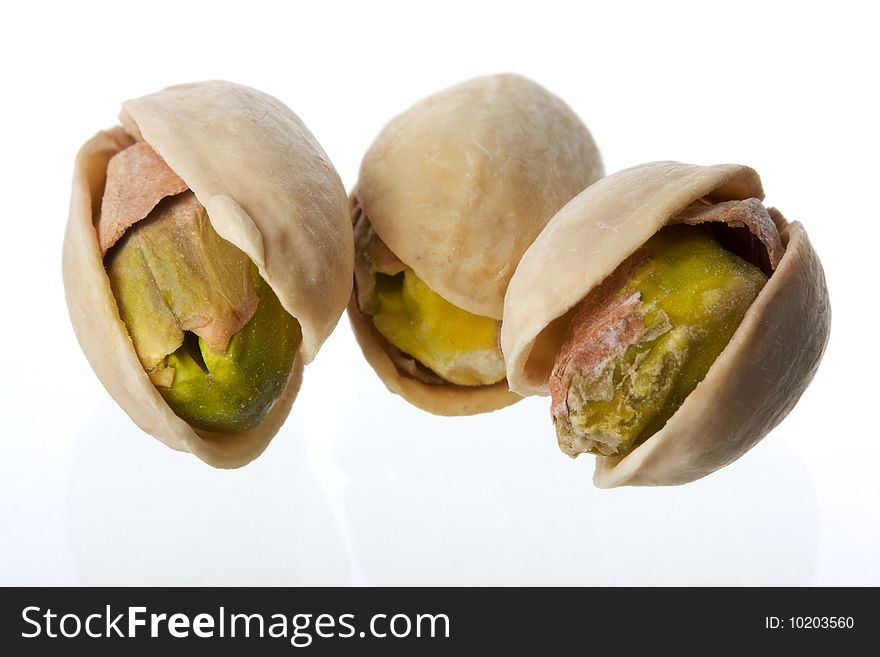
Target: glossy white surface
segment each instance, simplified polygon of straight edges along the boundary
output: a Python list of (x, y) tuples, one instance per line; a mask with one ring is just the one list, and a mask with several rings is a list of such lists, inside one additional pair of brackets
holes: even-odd
[[(7, 9), (9, 33), (0, 43), (4, 71), (0, 171), (4, 199), (0, 403), (0, 584), (685, 584), (880, 585), (880, 444), (875, 416), (878, 362), (871, 332), (877, 321), (875, 261), (880, 232), (872, 195), (876, 185), (879, 107), (872, 85), (880, 56), (866, 4), (841, 2), (825, 10), (751, 3), (714, 11), (699, 2), (574, 9), (577, 3), (446, 3), (427, 10), (416, 4), (321, 4), (306, 10), (256, 2), (211, 4), (208, 15), (180, 2), (87, 9), (69, 4)], [(222, 76), (277, 95), (300, 115), (326, 149), (350, 189), (362, 154), (385, 120), (426, 94), (471, 76), (503, 70), (525, 73), (565, 99), (592, 129), (610, 171), (652, 159), (747, 163), (761, 172), (770, 203), (805, 225), (826, 267), (834, 313), (831, 342), (817, 378), (787, 420), (744, 459), (706, 479), (677, 489), (594, 490), (590, 456), (571, 461), (556, 448), (546, 399), (531, 399), (490, 415), (453, 419), (428, 416), (387, 393), (361, 356), (345, 318), (306, 373), (304, 387), (286, 424), (262, 458), (239, 471), (217, 471), (142, 434), (104, 392), (79, 350), (67, 317), (60, 277), (60, 256), (74, 153), (90, 134), (113, 123), (121, 101), (178, 82)]]

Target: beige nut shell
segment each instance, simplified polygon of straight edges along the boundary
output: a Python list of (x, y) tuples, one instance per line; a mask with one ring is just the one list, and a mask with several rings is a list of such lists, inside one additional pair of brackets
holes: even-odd
[(430, 288), (455, 305), (476, 314), (501, 320), (505, 290), (520, 258), (552, 215), (575, 195), (604, 174), (597, 147), (585, 126), (564, 102), (535, 83), (518, 75), (505, 74), (476, 78), (427, 97), (388, 123), (368, 150), (362, 162), (355, 195), (375, 231), (396, 256), (414, 271)]
[[(105, 388), (139, 427), (174, 449), (190, 452), (215, 467), (238, 467), (251, 461), (264, 450), (287, 416), (301, 383), (303, 363), (311, 360), (336, 323), (350, 295), (353, 267), (353, 240), (344, 187), (326, 155), (296, 115), (276, 99), (246, 87), (219, 81), (177, 86), (124, 104), (120, 119), (125, 127), (99, 132), (82, 147), (76, 158), (69, 218), (64, 242), (62, 270), (69, 312), (80, 345)], [(153, 386), (139, 362), (119, 313), (103, 265), (93, 223), (100, 204), (109, 159), (136, 139), (144, 139), (187, 184), (207, 211), (213, 227), (220, 235), (247, 253), (287, 310), (300, 322), (304, 339), (288, 385), (264, 422), (251, 431), (220, 435), (195, 429), (176, 416)]]
[[(587, 128), (564, 102), (537, 84), (518, 75), (503, 74), (472, 79), (424, 99), (386, 125), (364, 157), (351, 205), (364, 210), (374, 230), (392, 252), (432, 289), (453, 304), (472, 313), (501, 320), (505, 289), (521, 256), (552, 215), (570, 199), (605, 173), (598, 150)], [(386, 352), (387, 343), (359, 311), (354, 298), (348, 307), (353, 330), (367, 359), (388, 388), (423, 410), (442, 415), (468, 415), (499, 409), (522, 398), (508, 390), (507, 382), (475, 387), (424, 383), (400, 372)]]
[[(604, 488), (626, 485), (676, 485), (696, 480), (739, 458), (787, 416), (812, 379), (827, 344), (831, 313), (823, 269), (801, 224), (787, 222), (778, 211), (770, 210), (787, 250), (777, 268), (750, 308), (732, 339), (702, 381), (663, 428), (624, 457), (598, 457), (593, 483)], [(523, 394), (547, 394), (547, 381), (554, 357), (562, 340), (569, 311), (627, 257), (686, 206), (702, 197), (717, 201), (764, 197), (759, 177), (751, 168), (730, 164), (704, 167), (673, 162), (656, 162), (630, 168), (603, 179), (571, 201), (552, 220), (524, 256), (512, 280), (506, 297), (502, 341), (511, 388)]]

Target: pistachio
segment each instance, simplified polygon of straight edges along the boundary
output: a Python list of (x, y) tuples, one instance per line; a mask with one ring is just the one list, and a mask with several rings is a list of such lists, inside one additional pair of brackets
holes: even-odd
[(491, 385), (505, 378), (505, 369), (499, 345), (500, 322), (472, 314), (450, 303), (433, 291), (407, 267), (404, 272), (392, 277), (377, 273), (376, 292), (378, 307), (372, 318), (376, 328), (391, 344), (424, 364), (444, 380), (459, 385)]
[(509, 391), (499, 342), (504, 292), (519, 259), (549, 218), (574, 195), (604, 173), (598, 151), (586, 127), (562, 101), (529, 80), (511, 74), (473, 79), (422, 100), (386, 125), (364, 157), (351, 203), (356, 245), (355, 292), (349, 305), (349, 318), (366, 357), (388, 388), (424, 410), (443, 415), (465, 415), (493, 410), (513, 403), (521, 397)]
[(501, 341), (511, 388), (523, 394), (549, 394), (560, 447), (572, 457), (585, 452), (598, 454), (594, 483), (599, 486), (682, 484), (700, 478), (732, 462), (757, 443), (787, 415), (812, 379), (829, 338), (830, 310), (822, 267), (800, 224), (787, 222), (778, 210), (763, 207), (761, 181), (753, 170), (736, 164), (704, 167), (661, 161), (621, 171), (585, 190), (559, 211), (523, 257), (507, 291)]
[(174, 370), (174, 378), (170, 385), (157, 387), (174, 412), (193, 426), (210, 431), (227, 433), (251, 430), (262, 423), (284, 390), (293, 367), (301, 336), (299, 325), (283, 308), (275, 295), (255, 269), (251, 267), (251, 280), (259, 298), (259, 305), (249, 322), (231, 338), (228, 348), (223, 352), (213, 351), (202, 337), (194, 340), (195, 333), (168, 357), (166, 369)]
[[(552, 400), (552, 410), (560, 446), (571, 457), (583, 452), (606, 455), (624, 454), (659, 430), (703, 378), (729, 340), (768, 278), (756, 267), (723, 248), (704, 228), (681, 225), (662, 228), (617, 270), (626, 272), (612, 278), (612, 282), (593, 291), (575, 308), (568, 335), (557, 356), (549, 383)], [(608, 289), (623, 278), (616, 290)]]
[(106, 268), (122, 319), (130, 333), (135, 350), (151, 380), (176, 414), (196, 428), (217, 432), (248, 431), (261, 423), (283, 391), (292, 368), (301, 337), (298, 323), (281, 306), (277, 298), (244, 253), (218, 236), (211, 226), (203, 207), (190, 192), (162, 203), (148, 219), (134, 226), (106, 257)]
[(326, 155), (296, 115), (276, 99), (248, 88), (221, 81), (177, 86), (123, 104), (122, 127), (98, 133), (81, 148), (76, 160), (70, 216), (64, 242), (63, 273), (69, 313), (80, 344), (101, 382), (137, 425), (174, 449), (188, 451), (217, 467), (240, 467), (260, 454), (283, 423), (300, 386), (303, 363), (311, 361), (339, 318), (350, 293), (354, 250), (344, 189)]

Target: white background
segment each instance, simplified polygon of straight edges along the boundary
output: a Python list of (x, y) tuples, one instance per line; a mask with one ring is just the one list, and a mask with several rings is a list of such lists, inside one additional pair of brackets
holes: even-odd
[[(15, 3), (2, 14), (0, 130), (2, 198), (0, 362), (0, 584), (679, 584), (880, 585), (880, 449), (876, 302), (878, 253), (878, 21), (867, 3), (649, 3), (351, 3), (246, 2), (58, 3)], [(557, 450), (546, 399), (530, 399), (503, 411), (473, 418), (441, 419), (420, 412), (387, 392), (361, 356), (345, 317), (305, 375), (304, 387), (286, 424), (260, 459), (239, 471), (217, 471), (142, 434), (105, 393), (77, 346), (64, 303), (59, 261), (75, 152), (90, 135), (113, 124), (121, 101), (181, 82), (222, 77), (270, 92), (294, 108), (322, 143), (349, 189), (355, 181), (360, 158), (384, 122), (423, 96), (475, 75), (504, 71), (524, 73), (562, 97), (585, 120), (600, 146), (608, 172), (653, 159), (747, 163), (761, 172), (770, 203), (804, 224), (826, 267), (834, 314), (831, 341), (818, 376), (787, 420), (742, 460), (702, 481), (678, 488), (599, 491), (591, 487), (592, 457), (570, 460)]]

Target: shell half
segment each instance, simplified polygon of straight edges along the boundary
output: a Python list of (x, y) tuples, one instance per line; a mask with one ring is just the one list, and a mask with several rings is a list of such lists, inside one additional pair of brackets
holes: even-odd
[(433, 290), (453, 304), (476, 315), (502, 319), (504, 293), (520, 258), (547, 222), (571, 198), (603, 175), (603, 165), (594, 141), (584, 124), (562, 100), (528, 79), (510, 74), (475, 78), (424, 99), (388, 123), (365, 154), (360, 170), (356, 199), (383, 242)]

